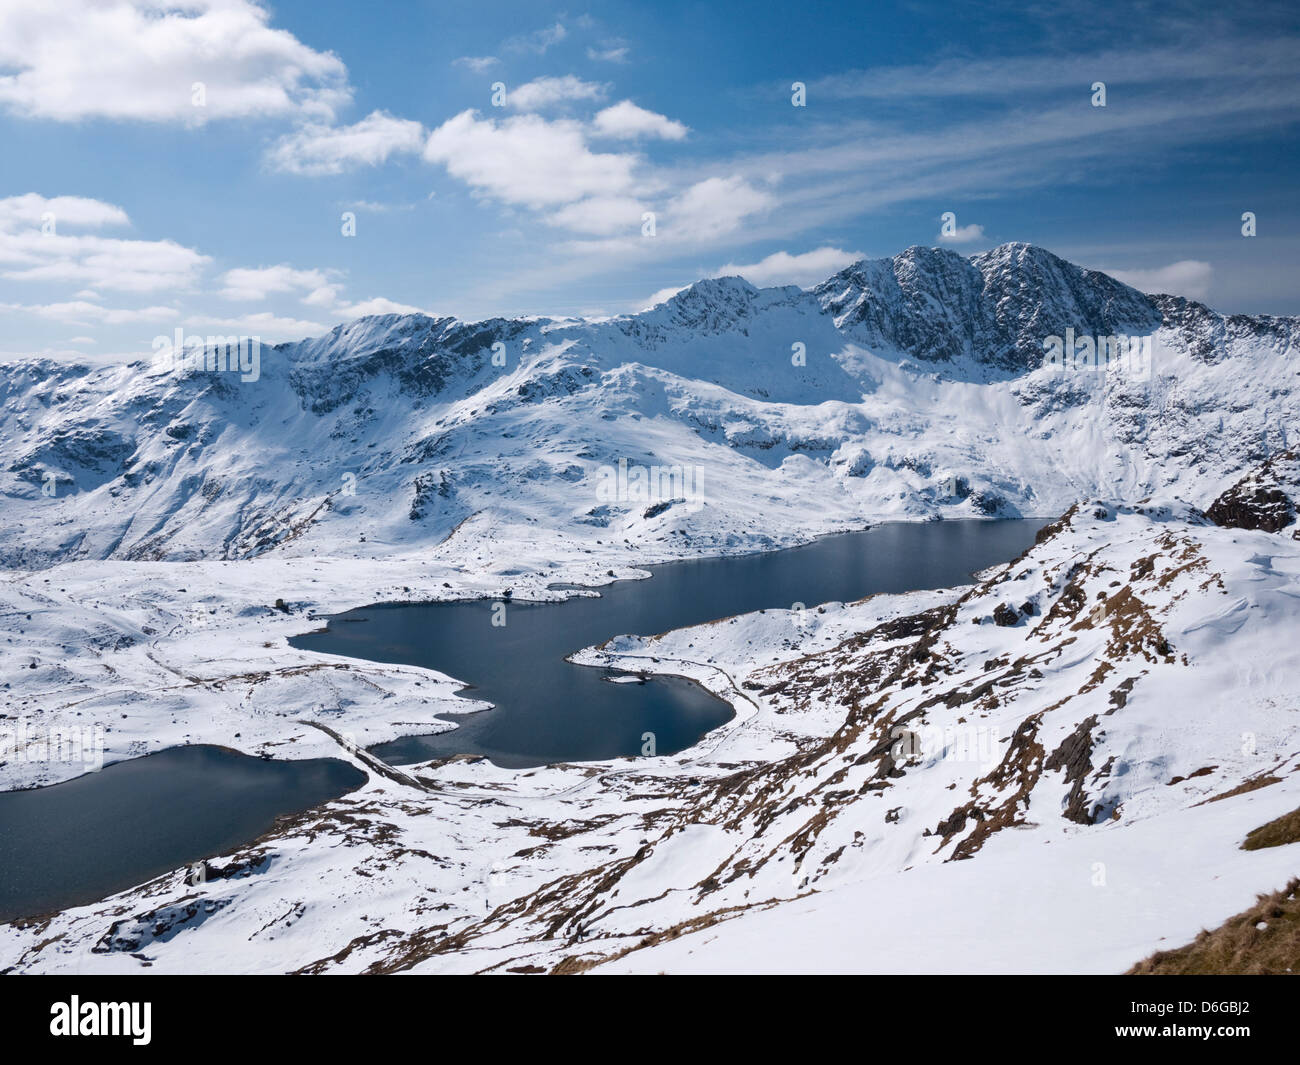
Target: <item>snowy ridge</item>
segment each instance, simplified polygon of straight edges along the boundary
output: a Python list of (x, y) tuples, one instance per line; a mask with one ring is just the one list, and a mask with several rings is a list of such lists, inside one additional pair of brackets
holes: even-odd
[[(1220, 315), (1182, 298), (1149, 296), (1030, 245), (1010, 244), (968, 259), (948, 250), (913, 248), (888, 259), (858, 262), (813, 289), (757, 289), (737, 277), (701, 281), (641, 315), (598, 321), (528, 319), (479, 322), (391, 315), (350, 322), (319, 338), (262, 350), (257, 381), (218, 371), (164, 372), (146, 364), (92, 370), (37, 360), (3, 367), (1, 562), (30, 568), (73, 559), (241, 559), (263, 554), (398, 557), (423, 550), (458, 528), (484, 562), (503, 533), (568, 543), (624, 538), (655, 559), (778, 546), (885, 518), (1050, 515), (1091, 494), (1132, 501), (1157, 492), (1199, 499), (1217, 494), (1240, 472), (1286, 446), (1296, 414), (1298, 319)], [(623, 458), (634, 464), (700, 467), (705, 490), (688, 514), (675, 507), (647, 521), (639, 500), (598, 500), (599, 471)], [(1157, 335), (1149, 379), (1112, 372), (1058, 373), (1041, 366), (1045, 339), (1069, 329), (1080, 335)]]

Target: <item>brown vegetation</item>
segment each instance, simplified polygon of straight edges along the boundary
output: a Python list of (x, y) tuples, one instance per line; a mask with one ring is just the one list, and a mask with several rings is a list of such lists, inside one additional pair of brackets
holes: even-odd
[(1261, 975), (1294, 974), (1300, 971), (1300, 879), (1293, 879), (1283, 890), (1270, 895), (1262, 895), (1253, 907), (1232, 917), (1217, 929), (1201, 932), (1192, 943), (1175, 950), (1158, 952), (1129, 969), (1128, 975)]

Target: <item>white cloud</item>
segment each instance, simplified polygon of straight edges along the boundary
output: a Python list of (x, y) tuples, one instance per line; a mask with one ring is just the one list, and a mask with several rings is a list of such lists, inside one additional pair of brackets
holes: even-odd
[(213, 329), (225, 334), (233, 333), (258, 338), (264, 342), (275, 342), (298, 339), (326, 332), (326, 327), (320, 323), (280, 316), (268, 311), (264, 311), (237, 317), (206, 317), (202, 314), (185, 314), (186, 330)]
[(1159, 268), (1131, 270), (1108, 270), (1104, 272), (1124, 283), (1147, 293), (1179, 295), (1201, 302), (1208, 297), (1213, 274), (1212, 266), (1208, 262), (1193, 260), (1182, 260)]
[[(371, 315), (423, 313), (422, 309), (381, 297), (355, 302), (341, 301), (342, 284), (340, 271), (321, 269), (297, 269), (285, 263), (274, 266), (253, 268), (237, 268), (227, 271), (220, 279), (223, 287), (219, 295), (232, 300), (259, 300), (271, 295), (290, 293), (297, 294), (303, 304), (318, 308), (328, 317), (335, 320), (350, 320)], [(285, 328), (289, 331), (311, 324), (284, 319), (295, 324)]]
[(484, 73), (499, 63), (499, 59), (494, 56), (475, 57), (471, 56), (463, 56), (453, 60), (453, 65), (463, 67), (475, 73)]
[[(364, 200), (356, 200), (349, 205), (352, 209), (376, 213), (388, 213), (398, 211), (406, 211), (413, 210), (417, 204), (411, 203), (388, 203)], [(430, 193), (427, 198), (432, 198), (434, 193)]]
[[(308, 115), (327, 118), (350, 97), (344, 64), (334, 54), (315, 51), (286, 31), (269, 26), (269, 12), (252, 0), (188, 0), (171, 6), (154, 0), (44, 0), (40, 3), (0, 4), (0, 103), (21, 115), (68, 121), (95, 118), (201, 123), (207, 119), (267, 115)], [(204, 106), (194, 105), (194, 83), (203, 83)]]
[(302, 297), (302, 302), (307, 305), (325, 308), (331, 308), (337, 305), (342, 286), (330, 282), (312, 290)]
[(643, 136), (656, 137), (668, 140), (682, 140), (689, 130), (684, 124), (657, 113), (642, 108), (628, 100), (624, 100), (597, 113), (593, 120), (594, 132), (600, 135), (619, 138), (633, 138)]
[(568, 205), (549, 215), (546, 220), (551, 224), (584, 233), (607, 235), (619, 233), (639, 233), (645, 206), (639, 201), (631, 197), (613, 196), (594, 196)]
[[(152, 241), (102, 237), (90, 234), (69, 234), (66, 229), (130, 224), (121, 207), (82, 197), (45, 197), (31, 193), (0, 200), (0, 276), (10, 280), (72, 283), (95, 289), (142, 292), (191, 287), (209, 258), (170, 240)], [(46, 227), (42, 215), (53, 214), (53, 228)]]
[(537, 208), (560, 206), (590, 196), (614, 196), (626, 194), (631, 185), (636, 156), (591, 152), (586, 144), (582, 125), (572, 120), (549, 121), (535, 115), (517, 115), (500, 122), (479, 119), (472, 109), (447, 120), (430, 135), (424, 154), (428, 161), (444, 165), (448, 172), (479, 192), (505, 202)]
[[(244, 301), (259, 300), (270, 294), (300, 291), (314, 293), (322, 291), (336, 291), (338, 286), (326, 272), (318, 269), (299, 270), (284, 263), (276, 266), (252, 268), (235, 268), (227, 271), (219, 280), (223, 287), (219, 294), (226, 299)], [(321, 302), (307, 298), (304, 302)]]
[[(116, 325), (149, 322), (169, 321), (179, 316), (181, 312), (175, 307), (156, 306), (134, 309), (110, 308), (86, 301), (68, 301), (41, 305), (0, 303), (0, 310), (30, 314), (46, 319), (60, 322), (93, 323)], [(94, 343), (93, 338), (77, 337), (68, 343)]]
[(334, 313), (345, 320), (352, 320), (358, 318), (376, 315), (399, 314), (423, 314), (427, 312), (420, 308), (396, 302), (383, 297), (376, 297), (371, 299), (348, 304), (343, 304), (336, 307)]
[(734, 231), (747, 217), (769, 210), (777, 202), (772, 195), (755, 187), (742, 177), (734, 175), (729, 177), (714, 177), (695, 183), (669, 202), (666, 217), (674, 235), (697, 241), (711, 240)]
[(209, 258), (170, 240), (150, 241), (112, 239), (84, 236), (44, 236), (37, 232), (14, 235), (0, 234), (0, 262), (19, 264), (14, 268), (3, 270), (0, 275), (9, 280), (76, 283), (112, 290), (142, 292), (191, 287)]
[(1058, 90), (1073, 93), (1095, 81), (1099, 71), (1114, 71), (1113, 81), (1133, 87), (1187, 80), (1205, 80), (1216, 83), (1235, 78), (1260, 76), (1284, 78), (1294, 74), (1296, 40), (1285, 36), (1270, 37), (1252, 34), (1220, 35), (1206, 34), (1201, 26), (1189, 41), (1170, 41), (1165, 47), (1138, 46), (1101, 52), (1077, 49), (1061, 54), (1044, 54), (999, 58), (952, 58), (921, 65), (874, 68), (827, 76), (811, 84), (810, 92), (827, 99), (1021, 96), (1027, 92)]
[(623, 41), (605, 41), (598, 47), (588, 46), (586, 53), (589, 60), (600, 61), (615, 63), (626, 63), (630, 49)]
[(101, 228), (107, 226), (125, 226), (130, 222), (123, 208), (94, 199), (71, 196), (44, 197), (35, 192), (0, 199), (0, 231), (31, 227), (40, 227), (46, 220), (46, 216), (52, 215), (55, 230), (63, 226), (91, 228)]
[[(862, 252), (851, 252), (829, 246), (824, 246), (804, 253), (793, 255), (785, 251), (773, 253), (752, 264), (727, 263), (712, 273), (712, 277), (740, 276), (758, 287), (789, 285), (810, 287), (823, 281), (845, 267), (864, 258)], [(647, 309), (665, 301), (685, 289), (690, 285), (661, 288), (640, 304), (640, 309)]]
[(651, 295), (643, 304), (641, 309), (646, 310), (666, 301), (690, 286), (686, 286), (668, 287), (659, 290)]
[(969, 243), (984, 239), (985, 236), (983, 226), (979, 224), (969, 224), (965, 226), (956, 226), (951, 233), (940, 232), (937, 239), (940, 243)]
[(502, 45), (503, 49), (512, 52), (543, 54), (568, 36), (567, 31), (563, 24), (557, 21), (554, 25), (528, 34), (519, 35), (508, 40)]
[(382, 111), (376, 111), (350, 126), (336, 127), (312, 123), (279, 139), (267, 153), (267, 161), (276, 170), (305, 175), (337, 174), (359, 165), (373, 166), (385, 162), (392, 154), (420, 152), (424, 139), (424, 129), (419, 122), (397, 118)]
[(603, 99), (607, 92), (607, 86), (585, 81), (573, 75), (539, 77), (512, 90), (507, 89), (506, 102), (512, 108), (523, 111), (535, 111), (560, 103), (576, 101), (594, 101)]
[(861, 252), (852, 252), (829, 246), (824, 246), (804, 253), (793, 255), (785, 251), (776, 252), (754, 263), (745, 265), (729, 263), (719, 269), (714, 276), (739, 275), (758, 287), (790, 284), (807, 287), (820, 283), (840, 270), (864, 257)]

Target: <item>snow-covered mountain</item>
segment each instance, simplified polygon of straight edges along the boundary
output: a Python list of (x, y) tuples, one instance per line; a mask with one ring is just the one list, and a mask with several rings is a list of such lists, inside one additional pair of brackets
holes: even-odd
[[(1134, 501), (1156, 492), (1210, 499), (1246, 468), (1293, 444), (1300, 318), (1223, 316), (1182, 297), (1149, 296), (1027, 244), (1008, 244), (972, 258), (925, 247), (848, 267), (813, 289), (757, 288), (738, 278), (705, 279), (641, 314), (601, 320), (520, 319), (472, 323), (416, 315), (363, 318), (315, 339), (262, 349), (256, 381), (236, 373), (139, 364), (95, 369), (35, 359), (2, 367), (0, 562), (33, 567), (73, 559), (240, 559), (264, 554), (392, 557), (425, 548), (457, 530), (484, 564), (510, 568), (498, 545), (523, 536), (578, 542), (625, 540), (657, 558), (779, 545), (878, 519), (1058, 513), (1079, 498), (1095, 495)], [(1047, 337), (1155, 336), (1150, 374), (1058, 370), (1043, 365)], [(601, 497), (602, 469), (630, 466), (695, 469), (701, 491), (686, 501)]]
[[(369, 772), (369, 782), (345, 798), (283, 821), (251, 846), (211, 859), (201, 885), (178, 869), (100, 902), (0, 927), (0, 972), (551, 972), (616, 971), (1121, 972), (1158, 948), (1177, 947), (1295, 876), (1294, 816), (1300, 797), (1300, 726), (1293, 702), (1300, 670), (1300, 536), (1274, 519), (1300, 496), (1293, 457), (1252, 473), (1213, 506), (1223, 524), (1174, 499), (1137, 506), (1094, 499), (1047, 525), (1023, 556), (983, 573), (972, 586), (827, 604), (815, 611), (766, 610), (652, 637), (621, 637), (584, 653), (586, 662), (691, 676), (736, 706), (737, 718), (679, 755), (512, 771), (479, 759), (442, 761), (385, 774), (340, 744), (332, 750)], [(211, 590), (223, 613), (202, 633), (76, 655), (52, 705), (46, 676), (31, 701), (71, 716), (127, 688), (150, 692), (148, 706), (112, 704), (188, 735), (218, 729), (265, 738), (278, 756), (318, 753), (323, 731), (300, 719), (307, 699), (347, 693), (328, 730), (411, 713), (454, 686), (424, 670), (306, 656), (271, 638), (292, 620), (225, 614), (266, 579), (308, 581), (289, 561), (244, 563), (76, 563), (56, 569), (58, 594), (36, 574), (0, 587), (6, 615), (36, 614), (38, 627), (65, 639), (92, 600), (104, 625), (127, 625), (174, 569)], [(1261, 944), (1291, 935), (1288, 920), (1259, 923)], [(1242, 848), (1248, 834), (1275, 825), (1276, 846)], [(150, 628), (166, 624), (169, 591), (154, 594)]]
[[(214, 857), (199, 885), (179, 869), (96, 903), (0, 927), (0, 972), (619, 970), (1121, 971), (1159, 947), (1177, 946), (1295, 875), (1294, 843), (1243, 851), (1246, 834), (1293, 814), (1299, 798), (1300, 463), (1294, 449), (1300, 319), (1225, 316), (1178, 297), (1146, 295), (1032, 247), (1012, 244), (972, 258), (924, 248), (850, 267), (813, 289), (757, 289), (735, 277), (702, 281), (643, 314), (597, 321), (370, 318), (262, 354), (256, 381), (231, 372), (12, 364), (4, 370), (2, 558), (12, 567), (0, 582), (0, 715), (43, 735), (96, 724), (108, 763), (187, 743), (216, 743), (273, 758), (348, 758), (369, 777), (355, 793), (293, 818), (234, 855)], [(734, 706), (736, 718), (679, 754), (515, 771), (467, 758), (391, 770), (360, 746), (446, 727), (438, 716), (470, 710), (458, 680), (427, 669), (314, 654), (288, 644), (323, 614), (388, 599), (560, 598), (670, 557), (786, 544), (878, 518), (1050, 514), (1033, 547), (962, 587), (742, 615), (652, 637), (618, 636), (577, 656), (587, 663), (691, 677)], [(1149, 374), (1044, 366), (1045, 341), (1066, 336), (1154, 336)], [(693, 467), (700, 475), (682, 495), (601, 494), (623, 459), (629, 467)], [(55, 783), (88, 767), (19, 753), (0, 764), (0, 789)]]

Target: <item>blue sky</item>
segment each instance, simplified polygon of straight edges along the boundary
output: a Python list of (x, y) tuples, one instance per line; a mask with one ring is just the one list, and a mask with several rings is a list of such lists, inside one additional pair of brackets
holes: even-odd
[[(0, 9), (0, 353), (105, 358), (147, 353), (156, 334), (237, 331), (275, 341), (314, 334), (359, 314), (412, 309), (461, 316), (624, 313), (702, 276), (739, 272), (757, 284), (811, 284), (858, 257), (890, 255), (912, 244), (944, 244), (968, 255), (1009, 240), (1029, 241), (1153, 291), (1176, 291), (1229, 311), (1300, 314), (1300, 213), (1295, 202), (1300, 80), (1300, 17), (1291, 5), (1256, 5), (1243, 14), (1220, 4), (950, 5), (918, 3), (595, 3), (567, 9), (535, 2), (361, 4), (237, 0), (51, 0)], [(1242, 237), (1244, 211), (1255, 212), (1257, 236)], [(792, 106), (794, 82), (806, 85), (806, 107)], [(1094, 106), (1093, 82), (1105, 82), (1106, 107)], [(343, 212), (355, 214), (356, 236), (343, 236)], [(940, 234), (944, 211), (956, 216), (956, 233)], [(504, 106), (493, 106), (493, 84), (505, 84)]]

